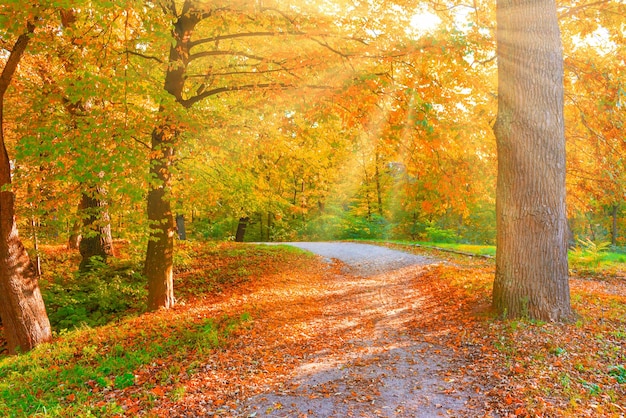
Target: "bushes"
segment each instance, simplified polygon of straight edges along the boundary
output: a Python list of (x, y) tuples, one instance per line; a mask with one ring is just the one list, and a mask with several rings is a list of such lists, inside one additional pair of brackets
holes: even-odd
[(56, 330), (71, 329), (81, 325), (96, 326), (105, 324), (115, 319), (128, 314), (129, 310), (134, 312), (141, 310), (145, 304), (146, 295), (145, 286), (145, 278), (138, 272), (136, 267), (128, 263), (124, 264), (118, 262), (111, 266), (98, 262), (93, 270), (87, 273), (75, 273), (71, 276), (62, 277), (58, 275), (50, 282), (42, 284), (42, 293), (52, 327)]
[(459, 241), (459, 237), (455, 231), (449, 229), (445, 229), (437, 227), (434, 223), (430, 223), (430, 225), (425, 228), (428, 241), (438, 243), (455, 243)]

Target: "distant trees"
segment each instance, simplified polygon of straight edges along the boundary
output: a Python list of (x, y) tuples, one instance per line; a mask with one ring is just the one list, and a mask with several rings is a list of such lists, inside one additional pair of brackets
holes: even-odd
[[(4, 241), (0, 309), (11, 339), (11, 350), (24, 349), (50, 337), (26, 250), (17, 237), (18, 221), (27, 218), (33, 238), (53, 241), (81, 235), (82, 268), (89, 268), (89, 259), (111, 255), (113, 233), (131, 238), (133, 246), (144, 245), (150, 309), (173, 306), (175, 213), (185, 217), (188, 236), (241, 240), (318, 239), (382, 237), (493, 242), (495, 238), (496, 141), (490, 129), (496, 119), (494, 8), (487, 2), (479, 2), (461, 19), (457, 8), (436, 11), (442, 23), (430, 32), (414, 23), (426, 5), (362, 2), (347, 9), (308, 2), (287, 6), (281, 1), (167, 1), (157, 2), (95, 2), (64, 10), (58, 2), (30, 5), (13, 2), (0, 5), (0, 43), (3, 163), (0, 181), (0, 240)], [(559, 17), (566, 41), (566, 113), (558, 113), (563, 105), (554, 10), (543, 1), (528, 13), (517, 1), (506, 0), (498, 8), (500, 85), (496, 131), (500, 166), (498, 189), (498, 270), (493, 302), (502, 313), (558, 320), (568, 316), (566, 296), (567, 266), (564, 262), (563, 118), (567, 119), (569, 214), (574, 236), (587, 235), (623, 244), (625, 185), (622, 136), (624, 93), (622, 66), (614, 65), (603, 48), (623, 59), (622, 3), (602, 2), (564, 6)], [(10, 325), (21, 307), (26, 305), (32, 324)], [(525, 57), (529, 65), (514, 64), (510, 57)], [(602, 46), (592, 42), (596, 34), (605, 39)]]

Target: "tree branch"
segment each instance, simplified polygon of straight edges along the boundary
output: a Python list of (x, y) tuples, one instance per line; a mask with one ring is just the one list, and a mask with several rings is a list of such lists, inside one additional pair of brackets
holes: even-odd
[(559, 20), (572, 15), (578, 12), (587, 8), (604, 4), (610, 2), (610, 0), (599, 0), (597, 1), (581, 5), (574, 7), (570, 8), (564, 13), (558, 16)]
[(164, 61), (157, 57), (143, 54), (139, 52), (130, 50), (126, 50), (122, 53), (124, 53), (140, 57), (149, 60), (153, 60), (161, 64), (164, 64)]
[(253, 84), (234, 86), (225, 86), (205, 91), (195, 96), (185, 99), (178, 100), (181, 105), (187, 109), (191, 107), (196, 103), (208, 97), (227, 92), (244, 91), (249, 91), (257, 89), (268, 89), (285, 90), (300, 87), (312, 89), (332, 89), (332, 87), (328, 86), (309, 85), (299, 86), (291, 84), (279, 83), (262, 83), (258, 84)]
[(258, 32), (249, 32), (233, 34), (221, 35), (215, 37), (209, 38), (205, 38), (196, 40), (189, 43), (189, 47), (190, 49), (203, 44), (221, 41), (224, 40), (244, 38), (255, 37), (278, 36), (293, 36), (306, 35), (306, 32), (296, 31), (279, 32), (273, 31), (260, 31)]
[(205, 57), (214, 56), (223, 56), (227, 55), (234, 56), (238, 56), (256, 60), (261, 61), (267, 61), (264, 57), (257, 56), (237, 51), (227, 51), (220, 50), (216, 51), (204, 51), (189, 55), (189, 62)]
[(6, 91), (10, 84), (12, 76), (13, 76), (30, 40), (30, 37), (34, 32), (35, 27), (33, 23), (29, 22), (27, 24), (27, 30), (19, 36), (10, 53), (0, 77), (0, 100), (2, 100)]
[(215, 77), (235, 75), (261, 75), (269, 73), (279, 72), (286, 71), (290, 71), (302, 68), (304, 67), (294, 67), (292, 68), (279, 68), (267, 70), (251, 71), (236, 71), (216, 73), (206, 74), (191, 74), (185, 77), (189, 79), (196, 78), (200, 78)]
[(134, 136), (130, 136), (130, 138), (134, 140), (136, 142), (145, 147), (146, 149), (151, 150), (152, 150), (152, 147), (150, 145)]
[(351, 57), (351, 55), (342, 52), (332, 47), (325, 41), (318, 40), (314, 38), (310, 38), (312, 41), (340, 56), (347, 59)]

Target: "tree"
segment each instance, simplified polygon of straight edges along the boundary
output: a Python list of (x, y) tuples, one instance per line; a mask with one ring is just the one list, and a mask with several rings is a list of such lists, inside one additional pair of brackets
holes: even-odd
[[(190, 116), (187, 110), (213, 96), (231, 92), (271, 90), (279, 91), (300, 86), (303, 80), (310, 80), (316, 69), (328, 65), (319, 50), (335, 55), (338, 47), (329, 45), (329, 36), (323, 32), (323, 19), (318, 17), (312, 23), (306, 13), (280, 10), (279, 4), (257, 3), (245, 1), (205, 3), (186, 0), (182, 2), (170, 1), (161, 3), (164, 13), (173, 23), (171, 30), (172, 41), (167, 59), (147, 56), (142, 49), (132, 52), (139, 56), (167, 63), (163, 88), (166, 93), (160, 100), (158, 120), (151, 136), (150, 172), (151, 178), (147, 199), (147, 209), (150, 233), (145, 262), (145, 271), (148, 281), (148, 308), (152, 310), (162, 307), (169, 308), (175, 303), (173, 288), (173, 253), (175, 226), (171, 205), (172, 175), (176, 151), (192, 122), (185, 117)], [(294, 53), (293, 44), (285, 39), (302, 41), (301, 52)], [(306, 34), (305, 29), (309, 29), (318, 36)], [(355, 42), (344, 37), (341, 42)]]
[(108, 257), (114, 255), (110, 219), (105, 198), (106, 194), (106, 190), (101, 186), (95, 186), (83, 191), (79, 207), (79, 211), (83, 219), (83, 233), (79, 243), (79, 249), (82, 259), (79, 267), (81, 271), (89, 271), (93, 266), (92, 257), (98, 257), (101, 262), (105, 262)]
[(616, 65), (616, 61), (626, 55), (626, 47), (623, 42), (622, 19), (626, 6), (607, 2), (587, 5), (569, 10), (562, 22), (563, 39), (567, 53), (565, 62), (566, 74), (565, 82), (566, 96), (565, 110), (568, 165), (568, 209), (573, 238), (585, 237), (594, 240), (610, 240), (613, 246), (624, 242), (624, 238), (620, 232), (620, 220), (624, 207), (624, 194), (626, 190), (626, 176), (623, 156), (626, 149), (623, 132), (623, 128), (626, 118), (623, 111), (624, 101), (624, 91), (623, 82), (626, 71), (623, 65)]
[(499, 0), (497, 6), (498, 108), (497, 120), (494, 126), (498, 155), (498, 172), (496, 196), (497, 230), (496, 271), (493, 294), (493, 305), (501, 315), (516, 317), (522, 316), (551, 321), (565, 321), (572, 318), (569, 289), (567, 254), (567, 240), (568, 232), (565, 201), (565, 149), (563, 103), (563, 56), (555, 2), (551, 0), (540, 0), (529, 2), (517, 0)]
[(51, 329), (39, 287), (36, 270), (19, 237), (15, 217), (15, 196), (11, 186), (11, 165), (5, 142), (3, 118), (4, 110), (4, 98), (13, 76), (35, 30), (34, 24), (28, 21), (25, 31), (19, 35), (7, 59), (0, 77), (0, 268), (0, 314), (4, 328), (9, 352), (28, 351), (40, 343), (51, 340)]

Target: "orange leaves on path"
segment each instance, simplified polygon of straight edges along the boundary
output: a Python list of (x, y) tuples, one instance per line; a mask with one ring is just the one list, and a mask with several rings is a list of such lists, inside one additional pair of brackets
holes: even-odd
[(242, 416), (255, 413), (259, 416), (277, 411), (286, 416), (336, 411), (357, 416), (411, 415), (417, 410), (460, 416), (620, 416), (626, 408), (625, 371), (626, 285), (618, 278), (604, 282), (576, 279), (572, 281), (574, 309), (581, 315), (576, 323), (561, 325), (518, 320), (506, 321), (494, 319), (489, 309), (493, 268), (492, 261), (429, 253), (450, 261), (436, 265), (411, 267), (368, 278), (346, 275), (339, 263), (327, 264), (297, 251), (276, 247), (229, 244), (186, 244), (182, 249), (188, 260), (180, 265), (176, 284), (182, 302), (171, 310), (148, 313), (107, 326), (79, 331), (59, 338), (51, 347), (57, 354), (46, 369), (51, 379), (63, 382), (63, 390), (54, 402), (66, 414), (90, 413), (100, 416)]
[(457, 373), (469, 373), (492, 386), (487, 393), (492, 410), (502, 416), (622, 417), (626, 409), (626, 286), (623, 271), (618, 271), (614, 277), (605, 277), (601, 280), (575, 277), (571, 279), (572, 301), (578, 320), (570, 324), (553, 324), (524, 320), (497, 320), (490, 312), (490, 298), (494, 269), (490, 262), (454, 256), (453, 264), (439, 267), (425, 275), (416, 283), (429, 298), (432, 314), (437, 315), (425, 324), (430, 333), (446, 341), (448, 345), (472, 360), (471, 364), (459, 369)]

